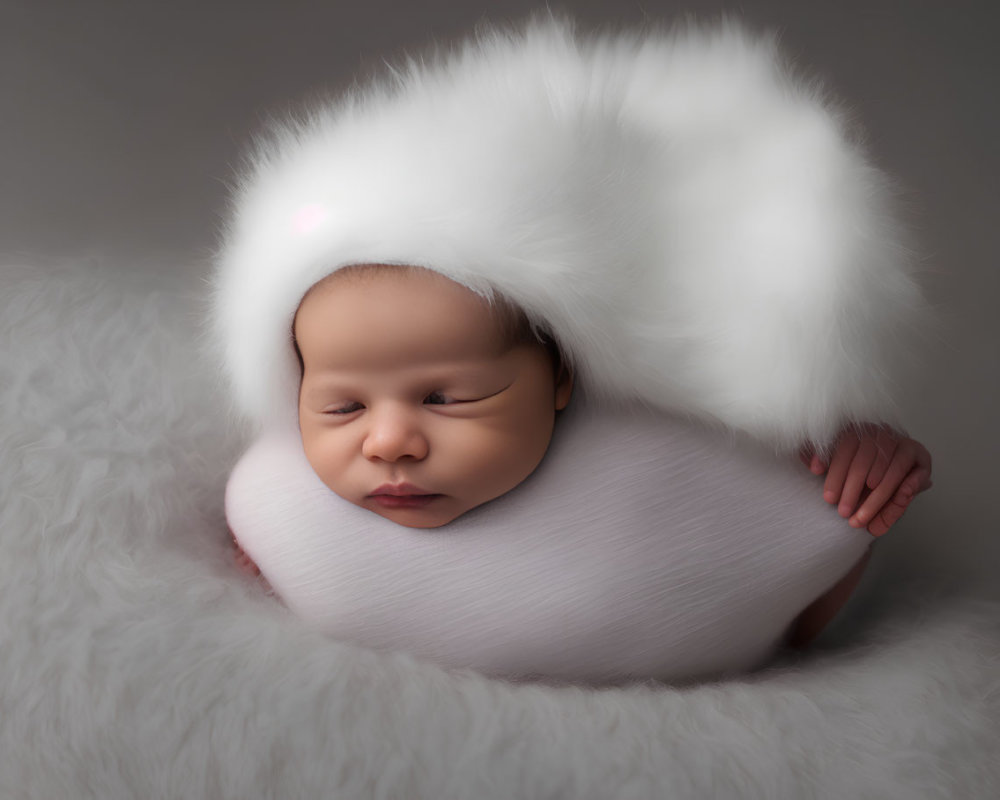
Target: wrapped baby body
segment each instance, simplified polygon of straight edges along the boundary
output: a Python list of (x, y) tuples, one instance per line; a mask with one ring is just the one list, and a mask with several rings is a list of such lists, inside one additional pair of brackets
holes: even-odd
[[(684, 680), (752, 668), (767, 659), (795, 616), (849, 570), (870, 542), (822, 502), (816, 481), (789, 454), (806, 442), (824, 448), (848, 422), (896, 422), (892, 393), (897, 367), (907, 361), (923, 306), (882, 179), (812, 88), (794, 81), (769, 42), (734, 29), (584, 39), (566, 25), (544, 18), (515, 33), (489, 32), (444, 56), (394, 72), (392, 79), (278, 126), (258, 147), (237, 192), (215, 276), (214, 325), (239, 412), (261, 434), (232, 474), (226, 510), (236, 537), (291, 609), (335, 637), (499, 675), (602, 682), (645, 677)], [(489, 331), (445, 329), (452, 317), (420, 274), (509, 311), (500, 342), (531, 360), (517, 330), (544, 331), (555, 366), (571, 367), (577, 394), (560, 415), (551, 444), (516, 479), (425, 526), (408, 527), (408, 500), (381, 500), (381, 516), (353, 495), (356, 470), (341, 468), (354, 423), (404, 406), (366, 361), (369, 351), (397, 376), (427, 356), (425, 341), (447, 348), (467, 343), (482, 362), (490, 348)], [(326, 292), (321, 305), (312, 289), (342, 275), (390, 266), (414, 280), (402, 294), (374, 277)], [(510, 365), (498, 355), (502, 368), (473, 371), (476, 401), (502, 395), (509, 385), (486, 386)], [(428, 384), (414, 402), (445, 406), (463, 393)], [(567, 404), (559, 371), (548, 415)], [(514, 442), (521, 434), (508, 407), (504, 429)], [(490, 447), (510, 455), (506, 438), (492, 435)], [(308, 337), (299, 313), (311, 302)], [(364, 299), (377, 289), (386, 306)], [(384, 332), (389, 346), (371, 350)]]
[(797, 460), (663, 414), (638, 408), (614, 410), (590, 407), (579, 394), (558, 421), (550, 449), (537, 471), (512, 491), (438, 529), (406, 528), (341, 499), (318, 480), (296, 435), (274, 431), (259, 438), (234, 469), (227, 491), (227, 516), (242, 545), (290, 609), (316, 628), (337, 638), (383, 650), (403, 650), (448, 667), (467, 667), (502, 678), (539, 678), (599, 684), (646, 678), (680, 681), (710, 678), (755, 668), (770, 659), (796, 615), (848, 571), (872, 542), (867, 531), (852, 529), (821, 499), (816, 480)]

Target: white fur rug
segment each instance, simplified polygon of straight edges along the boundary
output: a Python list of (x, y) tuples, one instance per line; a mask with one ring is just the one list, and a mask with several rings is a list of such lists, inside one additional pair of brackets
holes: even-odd
[(225, 427), (220, 382), (198, 361), (203, 275), (197, 269), (121, 272), (94, 263), (66, 266), (2, 267), (0, 278), (0, 798), (376, 798), (484, 800), (491, 798), (994, 798), (1000, 796), (1000, 602), (980, 588), (959, 593), (926, 586), (877, 590), (838, 637), (851, 640), (736, 682), (683, 688), (648, 685), (600, 690), (496, 683), (473, 674), (452, 675), (402, 655), (375, 654), (313, 635), (233, 569), (222, 510), (223, 486), (243, 440)]

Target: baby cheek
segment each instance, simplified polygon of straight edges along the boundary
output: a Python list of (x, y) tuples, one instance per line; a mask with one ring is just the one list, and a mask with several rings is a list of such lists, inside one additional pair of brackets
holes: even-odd
[(514, 426), (506, 426), (478, 432), (478, 437), (466, 439), (470, 446), (470, 456), (467, 462), (465, 473), (473, 487), (491, 494), (491, 499), (512, 489), (526, 478), (533, 471), (544, 455), (548, 447), (549, 440), (544, 427), (535, 425), (530, 429)]
[(349, 473), (348, 466), (349, 459), (345, 447), (346, 443), (343, 436), (337, 434), (342, 432), (315, 426), (302, 426), (303, 448), (307, 459), (315, 472), (326, 485), (335, 491), (343, 491), (344, 476)]

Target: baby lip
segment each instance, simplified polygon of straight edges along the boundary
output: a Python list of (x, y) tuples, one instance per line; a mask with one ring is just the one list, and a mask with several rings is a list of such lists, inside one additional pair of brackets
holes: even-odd
[(399, 484), (384, 484), (375, 489), (369, 496), (377, 496), (384, 495), (401, 497), (404, 496), (425, 496), (437, 494), (408, 483), (401, 483)]

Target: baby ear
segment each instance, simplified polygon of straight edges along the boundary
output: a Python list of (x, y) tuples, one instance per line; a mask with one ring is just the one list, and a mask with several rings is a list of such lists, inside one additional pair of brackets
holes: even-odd
[(571, 398), (574, 384), (572, 370), (562, 363), (556, 376), (555, 387), (555, 411), (563, 410), (568, 404)]

